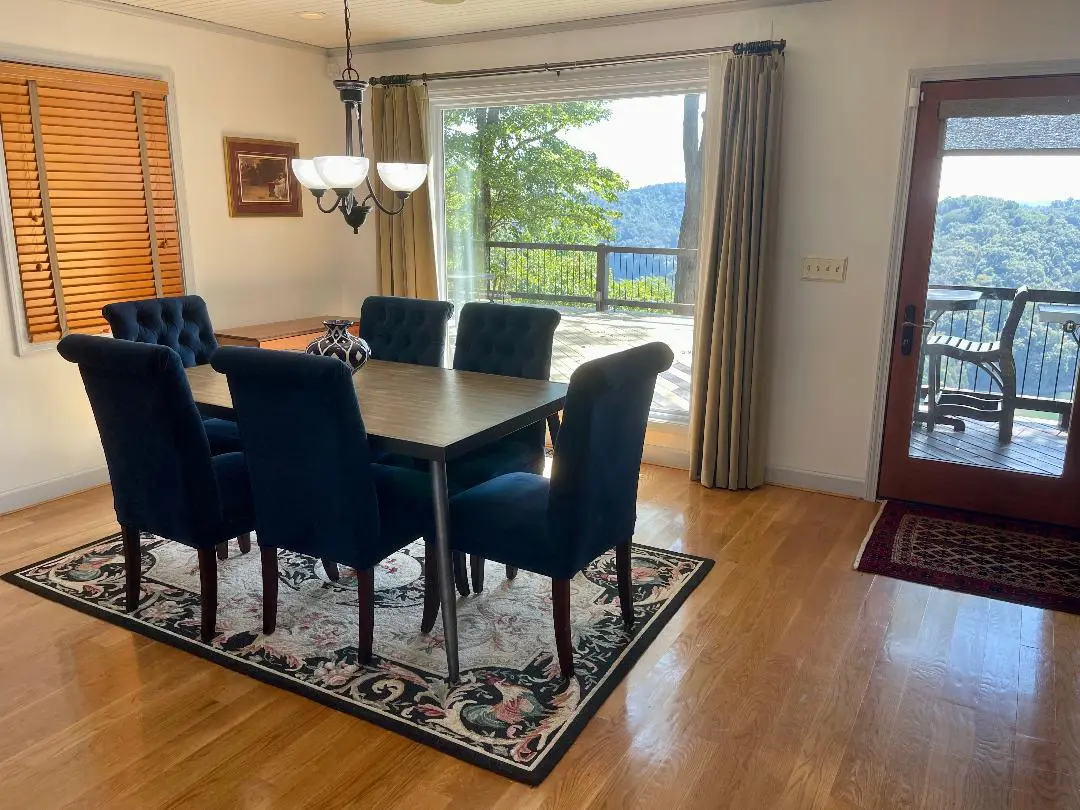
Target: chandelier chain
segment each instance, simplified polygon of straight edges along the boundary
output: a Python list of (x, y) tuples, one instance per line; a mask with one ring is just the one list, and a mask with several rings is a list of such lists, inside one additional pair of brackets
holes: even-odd
[(342, 74), (342, 79), (358, 81), (360, 78), (359, 74), (353, 67), (352, 60), (351, 37), (351, 17), (349, 4), (349, 0), (344, 0), (344, 18), (346, 42), (346, 67)]

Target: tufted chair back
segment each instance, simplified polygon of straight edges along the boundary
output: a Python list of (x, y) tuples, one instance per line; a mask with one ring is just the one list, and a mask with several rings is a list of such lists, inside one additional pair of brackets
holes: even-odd
[(549, 308), (493, 303), (470, 302), (464, 305), (460, 313), (453, 365), (454, 369), (525, 378), (547, 380), (550, 374), (554, 332), (561, 319), (559, 312)]
[(211, 365), (227, 376), (235, 412), (241, 428), (255, 505), (257, 539), (260, 545), (284, 549), (365, 569), (377, 562), (381, 523), (366, 434), (349, 367), (335, 358), (226, 345), (216, 353)]
[(166, 348), (74, 333), (60, 340), (57, 351), (67, 360), (78, 365), (96, 421), (109, 470), (118, 522), (196, 546), (202, 536), (214, 533), (223, 516), (208, 441), (178, 356)]
[(368, 296), (361, 307), (360, 336), (370, 345), (373, 359), (438, 367), (442, 363), (446, 340), (446, 325), (453, 311), (453, 304), (445, 301), (435, 301), (392, 296)]
[(568, 390), (562, 426), (555, 447), (547, 515), (552, 534), (569, 540), (570, 570), (580, 570), (588, 561), (632, 536), (635, 527), (638, 482), (646, 429), (657, 376), (672, 365), (673, 353), (666, 344), (655, 342), (584, 363), (573, 373)]
[[(554, 333), (561, 319), (560, 312), (549, 308), (493, 303), (469, 302), (462, 307), (459, 318), (453, 365), (454, 369), (507, 376), (546, 380), (550, 375)], [(536, 467), (543, 469), (544, 423), (540, 422), (517, 432), (505, 440), (518, 442), (536, 448)]]
[(114, 337), (122, 340), (166, 346), (178, 354), (185, 368), (208, 363), (218, 344), (213, 331), (205, 301), (197, 295), (157, 298), (107, 304), (101, 312), (109, 324)]

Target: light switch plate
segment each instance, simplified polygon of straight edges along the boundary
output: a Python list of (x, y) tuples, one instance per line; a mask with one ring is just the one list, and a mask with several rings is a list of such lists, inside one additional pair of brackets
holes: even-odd
[(804, 257), (802, 261), (802, 278), (806, 280), (844, 282), (846, 277), (848, 258), (840, 258)]

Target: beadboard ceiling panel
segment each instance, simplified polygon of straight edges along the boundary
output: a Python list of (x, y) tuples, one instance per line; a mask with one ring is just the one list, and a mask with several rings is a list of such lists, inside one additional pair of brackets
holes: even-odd
[[(669, 11), (794, 3), (806, 0), (588, 0), (467, 0), (459, 4), (443, 4), (421, 0), (352, 0), (353, 44), (362, 46), (381, 43), (464, 35), (518, 28), (570, 23), (601, 18)], [(343, 4), (337, 0), (68, 0), (101, 7), (158, 12), (328, 49), (344, 47)], [(325, 13), (321, 19), (303, 19), (299, 15), (304, 12)]]

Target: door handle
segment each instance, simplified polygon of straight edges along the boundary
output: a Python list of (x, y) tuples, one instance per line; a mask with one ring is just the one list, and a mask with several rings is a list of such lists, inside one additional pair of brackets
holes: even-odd
[(914, 341), (914, 331), (916, 328), (921, 329), (932, 329), (936, 327), (936, 320), (929, 319), (919, 322), (915, 321), (917, 309), (915, 305), (911, 304), (905, 307), (904, 316), (905, 319), (902, 324), (901, 352), (903, 356), (909, 356), (912, 352)]

